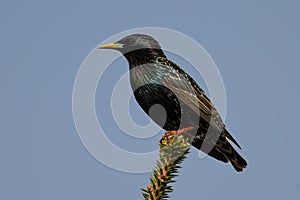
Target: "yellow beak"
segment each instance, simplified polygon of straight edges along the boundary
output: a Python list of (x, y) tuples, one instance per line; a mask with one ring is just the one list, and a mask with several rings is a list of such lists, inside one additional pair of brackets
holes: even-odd
[(110, 43), (108, 44), (103, 45), (99, 47), (97, 48), (99, 49), (110, 49), (123, 48), (123, 44), (115, 43)]

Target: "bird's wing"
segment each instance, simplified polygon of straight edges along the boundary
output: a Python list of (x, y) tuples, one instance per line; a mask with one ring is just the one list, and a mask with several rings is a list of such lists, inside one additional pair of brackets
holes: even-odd
[(156, 63), (159, 65), (164, 65), (165, 71), (164, 76), (162, 80), (162, 84), (168, 88), (176, 95), (179, 100), (193, 110), (197, 115), (202, 117), (206, 121), (219, 131), (223, 130), (224, 126), (223, 122), (219, 114), (210, 100), (205, 93), (190, 76), (186, 73), (174, 63), (166, 59), (163, 59)]
[(162, 83), (174, 93), (179, 100), (190, 108), (199, 116), (209, 124), (216, 130), (220, 132), (225, 134), (224, 136), (226, 137), (234, 143), (240, 148), (239, 144), (235, 140), (226, 129), (226, 128), (220, 115), (217, 111), (213, 104), (202, 89), (198, 85), (191, 76), (190, 76), (174, 63), (168, 60), (163, 58), (163, 59), (156, 63), (164, 66), (165, 70), (166, 69)]

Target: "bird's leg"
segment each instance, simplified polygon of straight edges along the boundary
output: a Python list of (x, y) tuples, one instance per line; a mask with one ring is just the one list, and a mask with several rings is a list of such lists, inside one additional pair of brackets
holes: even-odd
[(173, 140), (176, 135), (178, 136), (182, 134), (195, 128), (196, 127), (190, 126), (188, 126), (188, 127), (177, 130), (167, 131), (166, 132), (162, 137), (162, 140), (161, 138), (160, 142), (162, 145), (166, 145), (168, 143)]

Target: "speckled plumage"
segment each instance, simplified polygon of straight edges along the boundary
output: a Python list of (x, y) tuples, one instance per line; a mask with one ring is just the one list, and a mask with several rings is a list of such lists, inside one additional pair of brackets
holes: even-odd
[[(209, 99), (204, 92), (192, 78), (178, 66), (167, 58), (161, 48), (158, 42), (148, 35), (136, 34), (125, 37), (115, 44), (121, 44), (123, 48), (117, 48), (126, 58), (130, 67), (130, 81), (136, 100), (143, 110), (160, 126), (167, 131), (176, 130), (190, 126), (196, 127), (195, 131), (188, 132), (184, 134), (192, 145), (220, 161), (226, 162), (230, 161), (237, 172), (241, 171), (246, 167), (247, 163), (235, 150), (230, 143), (229, 140), (233, 142), (240, 148), (238, 144), (227, 130), (219, 114)], [(154, 104), (159, 104), (163, 106), (167, 114), (167, 118), (159, 112), (150, 114), (149, 110)], [(206, 143), (211, 143), (213, 148), (206, 150), (201, 147), (205, 137)]]

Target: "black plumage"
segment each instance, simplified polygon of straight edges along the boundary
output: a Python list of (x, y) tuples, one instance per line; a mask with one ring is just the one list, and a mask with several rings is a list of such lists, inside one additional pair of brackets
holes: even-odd
[[(119, 51), (124, 55), (128, 62), (130, 67), (130, 81), (136, 100), (143, 110), (160, 126), (167, 131), (172, 131), (188, 127), (193, 127), (194, 129), (183, 133), (192, 145), (218, 160), (225, 162), (230, 161), (236, 171), (241, 171), (246, 167), (247, 163), (236, 151), (231, 144), (230, 140), (240, 148), (239, 144), (237, 143), (227, 130), (220, 116), (212, 103), (204, 92), (192, 78), (178, 66), (167, 58), (157, 41), (148, 35), (139, 34), (135, 34), (125, 37), (117, 42), (101, 46), (102, 49), (114, 49)], [(159, 104), (163, 106), (167, 114), (167, 118), (159, 112), (153, 113), (148, 112), (154, 104)], [(206, 148), (200, 147), (203, 143)]]

